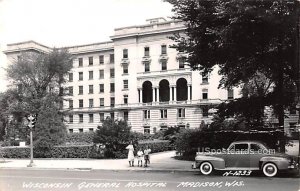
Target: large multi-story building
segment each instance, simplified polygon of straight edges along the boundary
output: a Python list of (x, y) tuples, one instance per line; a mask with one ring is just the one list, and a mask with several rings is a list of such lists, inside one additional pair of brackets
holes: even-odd
[[(77, 46), (67, 47), (73, 56), (73, 67), (69, 74), (69, 79), (66, 85), (68, 92), (63, 108), (69, 111), (66, 120), (69, 133), (78, 132), (94, 131), (106, 117), (127, 120), (132, 130), (145, 133), (152, 133), (173, 126), (179, 126), (183, 128), (198, 128), (202, 122), (210, 123), (212, 118), (212, 107), (224, 100), (231, 99), (238, 96), (239, 92), (235, 90), (218, 89), (220, 77), (217, 68), (212, 72), (207, 74), (191, 70), (183, 58), (184, 54), (170, 47), (174, 42), (169, 37), (176, 33), (181, 33), (186, 29), (182, 22), (172, 20), (167, 22), (164, 18), (149, 19), (148, 24), (114, 29), (115, 33), (111, 37), (111, 41)], [(8, 44), (5, 52), (10, 63), (23, 51), (50, 52), (51, 48), (32, 41), (19, 43)]]

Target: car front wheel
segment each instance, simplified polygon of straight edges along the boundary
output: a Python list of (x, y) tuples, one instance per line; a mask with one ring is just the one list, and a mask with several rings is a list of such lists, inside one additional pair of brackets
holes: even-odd
[(265, 176), (269, 177), (273, 177), (277, 174), (278, 170), (277, 166), (275, 164), (271, 163), (266, 163), (263, 167), (263, 172)]
[(207, 162), (203, 162), (202, 164), (201, 162), (200, 168), (200, 172), (204, 175), (208, 175), (212, 173), (213, 169), (213, 167), (211, 163)]

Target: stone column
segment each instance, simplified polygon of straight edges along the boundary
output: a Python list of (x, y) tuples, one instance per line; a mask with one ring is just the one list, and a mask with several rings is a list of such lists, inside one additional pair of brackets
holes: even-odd
[(177, 101), (177, 87), (175, 85), (174, 90), (174, 101)]
[(160, 102), (159, 97), (159, 86), (157, 89), (157, 102)]
[(172, 86), (170, 86), (169, 91), (169, 100), (170, 102), (173, 101), (172, 96)]
[(139, 93), (140, 103), (142, 103), (143, 102), (142, 97), (142, 89), (139, 89), (140, 95)]
[(187, 92), (187, 98), (188, 102), (190, 99), (190, 95), (191, 91), (190, 93), (191, 87), (191, 85), (188, 85)]
[(152, 87), (152, 102), (155, 102), (155, 88)]

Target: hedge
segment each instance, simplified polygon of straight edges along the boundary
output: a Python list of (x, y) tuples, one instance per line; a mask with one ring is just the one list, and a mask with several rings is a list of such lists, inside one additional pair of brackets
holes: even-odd
[[(34, 149), (34, 157), (37, 158), (104, 158), (104, 156), (109, 156), (109, 153), (104, 149), (97, 148), (96, 145), (90, 144), (88, 145), (76, 145), (54, 146), (50, 151), (44, 150)], [(153, 140), (149, 141), (138, 142), (140, 143), (135, 147), (135, 152), (140, 148), (144, 149), (147, 145), (151, 149), (151, 153), (166, 151), (172, 149), (169, 144), (169, 141), (161, 140)], [(2, 147), (1, 151), (4, 158), (30, 158), (30, 147), (16, 147)], [(129, 152), (125, 149), (114, 153), (115, 158), (126, 158), (128, 153)]]

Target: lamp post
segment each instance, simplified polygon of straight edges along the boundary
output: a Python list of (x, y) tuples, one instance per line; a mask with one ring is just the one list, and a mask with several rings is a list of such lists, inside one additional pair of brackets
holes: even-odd
[(27, 119), (28, 119), (29, 123), (28, 126), (30, 129), (30, 162), (28, 166), (27, 164), (27, 167), (31, 167), (35, 166), (35, 165), (33, 161), (33, 134), (32, 129), (35, 125), (35, 122), (36, 118), (31, 115), (29, 115)]

